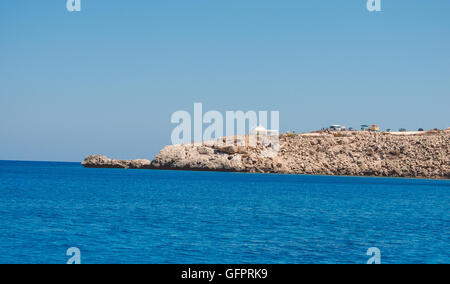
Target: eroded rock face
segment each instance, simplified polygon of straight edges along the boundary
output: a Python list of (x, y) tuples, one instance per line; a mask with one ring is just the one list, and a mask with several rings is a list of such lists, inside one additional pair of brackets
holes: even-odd
[(83, 166), (89, 168), (115, 168), (138, 169), (147, 169), (151, 168), (151, 161), (143, 159), (133, 160), (119, 160), (111, 159), (105, 156), (97, 155), (93, 155), (87, 157), (82, 163)]
[(314, 138), (298, 136), (294, 137), (283, 137), (280, 155), (287, 164), (290, 173), (321, 175), (377, 176), (398, 177), (450, 178), (450, 135), (449, 131), (427, 132), (421, 135), (401, 136), (378, 133), (356, 133), (347, 137), (335, 137), (331, 135), (325, 135), (320, 138)]
[(229, 171), (238, 172), (243, 170), (242, 156), (236, 153), (231, 154), (217, 150), (212, 147), (204, 146), (191, 146), (175, 145), (173, 146), (166, 146), (155, 158), (152, 163), (153, 168), (165, 169), (186, 170), (225, 171)]
[(394, 135), (379, 133), (351, 133), (343, 137), (332, 133), (315, 135), (280, 136), (280, 150), (277, 155), (272, 157), (265, 155), (268, 150), (268, 146), (223, 146), (212, 143), (189, 145), (166, 146), (151, 163), (147, 160), (123, 161), (113, 160), (103, 156), (89, 156), (82, 164), (87, 167), (95, 167), (190, 170), (247, 172), (327, 175), (371, 176), (399, 177), (450, 178), (450, 131), (448, 130), (425, 132), (420, 135)]

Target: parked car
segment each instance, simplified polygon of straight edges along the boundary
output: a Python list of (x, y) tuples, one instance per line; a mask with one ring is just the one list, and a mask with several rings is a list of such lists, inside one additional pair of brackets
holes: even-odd
[(404, 128), (400, 128), (399, 131), (400, 132), (406, 132), (408, 131)]
[(419, 132), (423, 132), (425, 130), (423, 128), (419, 128), (418, 130)]

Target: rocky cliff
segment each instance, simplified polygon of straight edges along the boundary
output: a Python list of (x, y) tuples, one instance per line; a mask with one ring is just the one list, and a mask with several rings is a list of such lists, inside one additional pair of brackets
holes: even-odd
[(350, 132), (319, 133), (299, 135), (280, 135), (280, 152), (275, 156), (271, 157), (266, 154), (268, 147), (260, 144), (254, 147), (248, 146), (223, 146), (212, 142), (203, 144), (166, 146), (151, 163), (149, 160), (140, 160), (128, 161), (114, 160), (101, 156), (90, 156), (82, 163), (85, 167), (151, 169), (193, 170), (204, 171), (219, 171), (298, 174), (321, 175), (374, 176), (394, 177), (450, 178), (450, 130), (444, 131), (432, 131), (411, 135), (398, 135), (386, 133)]
[(137, 169), (148, 169), (152, 168), (149, 160), (142, 159), (136, 160), (121, 160), (111, 159), (105, 156), (97, 155), (93, 155), (87, 157), (82, 163), (83, 166), (87, 168), (114, 168)]

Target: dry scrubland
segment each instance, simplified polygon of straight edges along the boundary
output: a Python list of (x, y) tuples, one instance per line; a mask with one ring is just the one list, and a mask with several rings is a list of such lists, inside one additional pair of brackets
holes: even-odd
[(343, 132), (291, 135), (280, 135), (280, 149), (276, 157), (265, 157), (268, 148), (261, 145), (255, 147), (243, 146), (221, 146), (213, 142), (194, 145), (181, 145), (167, 146), (157, 155), (153, 161), (145, 160), (131, 160), (125, 161), (115, 160), (102, 156), (89, 156), (83, 163), (84, 167), (112, 168), (158, 169), (243, 172), (325, 175), (371, 176), (390, 177), (439, 178), (450, 179), (450, 129), (443, 131), (433, 131), (403, 135), (384, 133), (354, 132)]

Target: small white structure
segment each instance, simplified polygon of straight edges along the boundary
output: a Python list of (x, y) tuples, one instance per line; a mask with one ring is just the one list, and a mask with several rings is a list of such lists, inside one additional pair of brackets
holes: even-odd
[(250, 131), (250, 134), (253, 135), (261, 135), (272, 136), (279, 135), (279, 131), (277, 130), (269, 130), (265, 128), (262, 126), (258, 126)]
[(332, 131), (344, 131), (346, 130), (346, 126), (336, 125), (332, 125), (328, 128)]
[(264, 157), (276, 157), (280, 148), (279, 143), (279, 130), (268, 130), (262, 126), (258, 126), (250, 131), (249, 144), (255, 146), (260, 145), (264, 147), (270, 147), (265, 149), (260, 153)]

